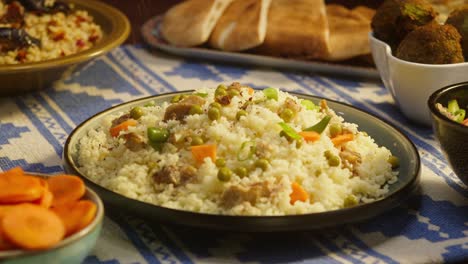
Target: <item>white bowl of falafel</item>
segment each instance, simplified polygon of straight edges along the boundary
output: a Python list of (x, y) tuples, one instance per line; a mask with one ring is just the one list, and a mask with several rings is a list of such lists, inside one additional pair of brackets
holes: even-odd
[(415, 123), (426, 125), (431, 125), (430, 113), (426, 103), (431, 93), (442, 87), (468, 80), (468, 54), (468, 28), (463, 28), (463, 20), (468, 18), (468, 5), (461, 6), (451, 12), (445, 22), (438, 19), (438, 14), (430, 4), (424, 0), (385, 0), (377, 10), (372, 22), (372, 31), (369, 35), (372, 55), (384, 85), (390, 92), (393, 98), (405, 116)]

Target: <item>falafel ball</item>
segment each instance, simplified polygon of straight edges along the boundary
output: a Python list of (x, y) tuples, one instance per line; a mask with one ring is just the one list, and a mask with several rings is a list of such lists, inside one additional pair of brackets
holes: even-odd
[(460, 42), (461, 41), (461, 37), (456, 28), (451, 25), (441, 25), (435, 22), (431, 23), (417, 28), (408, 34), (401, 42), (396, 52), (396, 57), (404, 60), (418, 63), (433, 64), (447, 64), (464, 62), (462, 50)]
[(430, 23), (436, 18), (437, 14), (429, 3), (424, 0), (385, 0), (378, 8), (371, 22), (371, 26), (374, 33), (375, 37), (387, 43), (393, 48), (397, 47), (400, 42), (406, 35), (417, 27)]
[(465, 60), (468, 60), (468, 5), (464, 5), (454, 10), (450, 13), (446, 23), (452, 25), (457, 29), (461, 36), (461, 44)]

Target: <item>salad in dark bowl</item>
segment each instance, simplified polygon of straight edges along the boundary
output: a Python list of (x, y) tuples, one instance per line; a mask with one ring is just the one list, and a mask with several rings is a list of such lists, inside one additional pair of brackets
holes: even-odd
[(468, 108), (468, 82), (465, 82), (447, 86), (436, 91), (432, 94), (428, 100), (428, 106), (431, 112), (432, 122), (434, 131), (444, 153), (456, 175), (468, 186), (468, 142), (466, 139), (468, 136), (468, 120), (466, 117), (466, 111)]

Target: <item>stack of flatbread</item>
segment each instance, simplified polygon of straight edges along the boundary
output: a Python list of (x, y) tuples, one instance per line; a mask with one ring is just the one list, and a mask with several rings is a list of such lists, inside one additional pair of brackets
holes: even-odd
[(246, 51), (274, 56), (339, 61), (370, 53), (368, 35), (374, 10), (361, 6), (351, 9), (338, 5), (333, 4), (325, 5), (324, 0), (189, 0), (176, 5), (168, 10), (164, 17), (161, 30), (164, 38), (172, 45), (184, 47), (190, 47), (205, 44), (213, 48), (225, 51)]

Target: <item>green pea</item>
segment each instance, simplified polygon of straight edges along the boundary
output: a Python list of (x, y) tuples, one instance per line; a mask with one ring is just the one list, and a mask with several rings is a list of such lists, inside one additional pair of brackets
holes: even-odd
[(344, 207), (350, 207), (354, 206), (358, 204), (358, 200), (355, 195), (350, 195), (346, 197), (344, 201)]
[(204, 142), (202, 138), (203, 137), (197, 136), (192, 136), (191, 145), (193, 146), (202, 145)]
[(264, 94), (267, 99), (272, 99), (276, 101), (278, 100), (278, 92), (275, 88), (271, 88), (271, 87), (269, 88), (265, 88), (263, 91)]
[(332, 151), (327, 150), (324, 154), (328, 161), (329, 166), (335, 167), (339, 165), (340, 163), (340, 158), (332, 153), (330, 152)]
[(210, 104), (210, 107), (215, 108), (221, 109), (222, 107), (222, 105), (221, 104), (217, 102), (214, 102)]
[(208, 114), (209, 119), (213, 121), (216, 120), (218, 120), (221, 116), (220, 109), (215, 107), (210, 107), (207, 114)]
[(241, 117), (246, 116), (247, 116), (247, 112), (244, 110), (239, 110), (236, 115), (236, 119), (239, 120), (240, 120)]
[(223, 158), (218, 158), (217, 160), (216, 158), (215, 165), (218, 167), (224, 167), (226, 164), (226, 160)]
[(147, 133), (149, 141), (151, 142), (158, 143), (162, 143), (166, 142), (169, 137), (169, 131), (165, 128), (148, 127), (147, 129)]
[(297, 140), (296, 143), (296, 147), (297, 149), (301, 148), (303, 144), (303, 140)]
[(281, 111), (280, 116), (285, 122), (289, 122), (293, 119), (295, 114), (294, 111), (288, 108), (286, 108)]
[(262, 170), (266, 170), (268, 168), (269, 164), (268, 160), (264, 159), (259, 159), (255, 161), (255, 166), (262, 169)]
[(232, 171), (227, 167), (223, 167), (219, 169), (217, 176), (218, 180), (223, 182), (227, 182), (231, 179), (232, 173)]
[(399, 158), (393, 155), (389, 157), (388, 160), (388, 161), (391, 165), (392, 169), (399, 167)]
[(227, 90), (227, 86), (223, 84), (219, 84), (217, 87), (217, 91), (218, 89), (222, 89)]
[(246, 176), (247, 176), (248, 172), (247, 168), (243, 167), (238, 167), (235, 169), (235, 173), (241, 178), (242, 178)]
[(201, 114), (203, 113), (203, 110), (201, 106), (197, 105), (192, 105), (189, 111), (189, 113), (190, 115)]
[(331, 124), (329, 128), (330, 133), (330, 137), (335, 137), (340, 134), (342, 133), (342, 129), (341, 125), (337, 124)]
[(132, 108), (130, 112), (130, 115), (132, 118), (137, 120), (138, 119), (142, 116), (144, 115), (143, 109), (141, 107), (137, 106), (137, 107)]
[(163, 147), (164, 143), (150, 141), (148, 142), (151, 147), (155, 150), (157, 151), (161, 151)]
[(176, 95), (171, 99), (171, 103), (176, 103), (180, 101), (181, 99), (181, 95)]
[(236, 89), (228, 89), (227, 92), (230, 97), (232, 97), (239, 96), (240, 94), (240, 92)]
[(221, 84), (222, 85), (219, 85), (215, 91), (215, 96), (223, 96), (227, 95), (227, 88), (226, 86)]

